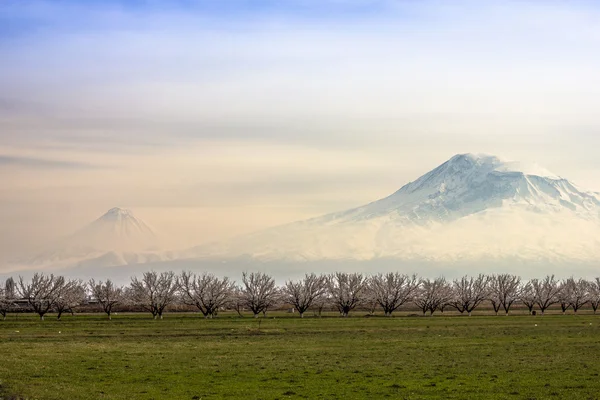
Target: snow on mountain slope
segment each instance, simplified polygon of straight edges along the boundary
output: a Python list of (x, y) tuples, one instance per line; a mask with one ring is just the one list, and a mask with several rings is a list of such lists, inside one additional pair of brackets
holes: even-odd
[(169, 254), (160, 251), (158, 238), (153, 229), (129, 210), (118, 208), (112, 208), (102, 216), (74, 234), (53, 244), (33, 257), (15, 262), (14, 264), (28, 267), (53, 268), (63, 268), (77, 266), (115, 266), (160, 261), (171, 258)]
[(464, 154), (458, 155), (384, 199), (350, 210), (274, 228), (221, 243), (196, 247), (185, 254), (189, 257), (220, 257), (224, 258), (246, 256), (264, 260), (294, 260), (343, 259), (370, 260), (380, 258), (444, 261), (514, 258), (529, 260), (563, 261), (568, 260), (586, 261), (600, 257), (600, 201), (597, 194), (583, 191), (568, 181), (538, 166), (503, 161), (494, 156)]

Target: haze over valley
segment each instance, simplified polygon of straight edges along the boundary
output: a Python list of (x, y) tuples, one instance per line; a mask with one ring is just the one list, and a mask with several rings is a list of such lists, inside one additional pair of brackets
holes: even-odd
[(500, 269), (535, 268), (542, 265), (560, 274), (568, 274), (574, 270), (593, 273), (600, 251), (600, 195), (582, 188), (536, 164), (502, 160), (495, 156), (480, 154), (459, 154), (388, 196), (361, 206), (305, 220), (282, 225), (220, 241), (206, 243), (184, 249), (169, 249), (163, 237), (130, 210), (116, 207), (73, 234), (51, 243), (33, 256), (14, 260), (8, 265), (9, 270), (61, 271), (70, 274), (86, 274), (118, 269), (121, 276), (142, 269), (208, 268), (221, 271), (225, 268), (234, 273), (250, 268), (269, 269), (283, 277), (301, 272), (331, 268), (342, 269), (398, 268), (410, 272), (424, 269), (434, 274), (455, 274), (457, 269), (477, 267), (482, 271), (495, 272)]
[(156, 3), (49, 1), (26, 3), (6, 0), (0, 7), (0, 275), (18, 271), (67, 271), (88, 276), (118, 271), (127, 279), (134, 270), (191, 268), (238, 272), (247, 269), (269, 269), (282, 278), (307, 271), (345, 269), (369, 272), (378, 268), (454, 276), (464, 271), (517, 271), (525, 277), (550, 269), (558, 275), (592, 275), (598, 259), (598, 213), (600, 126), (596, 105), (600, 92), (600, 55), (594, 51), (600, 44), (600, 11), (588, 2), (469, 2), (464, 6), (428, 1), (301, 1)]

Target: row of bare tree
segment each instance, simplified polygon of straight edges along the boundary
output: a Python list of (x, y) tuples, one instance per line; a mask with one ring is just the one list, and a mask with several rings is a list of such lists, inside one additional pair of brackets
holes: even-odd
[(97, 304), (110, 318), (116, 306), (133, 306), (150, 312), (155, 319), (162, 318), (166, 307), (178, 305), (194, 306), (207, 318), (213, 318), (220, 310), (233, 309), (241, 315), (243, 310), (250, 310), (256, 318), (267, 310), (287, 306), (297, 310), (301, 318), (311, 308), (319, 316), (324, 309), (337, 309), (344, 318), (359, 305), (373, 313), (379, 308), (389, 317), (404, 304), (412, 303), (425, 314), (452, 308), (469, 315), (484, 302), (489, 302), (497, 315), (501, 309), (506, 315), (515, 304), (522, 303), (532, 313), (537, 305), (542, 314), (551, 306), (559, 304), (563, 312), (570, 308), (575, 312), (588, 303), (596, 313), (600, 302), (600, 278), (590, 281), (571, 278), (560, 281), (553, 276), (525, 281), (517, 276), (508, 274), (468, 276), (450, 281), (444, 278), (428, 279), (396, 273), (379, 274), (368, 276), (356, 273), (336, 273), (328, 275), (307, 274), (302, 280), (288, 281), (279, 288), (272, 277), (262, 272), (243, 273), (240, 286), (228, 278), (220, 278), (208, 273), (197, 275), (187, 271), (177, 275), (173, 272), (152, 272), (145, 272), (141, 278), (133, 277), (130, 284), (125, 287), (115, 285), (111, 280), (95, 281), (68, 280), (63, 277), (36, 273), (31, 280), (8, 278), (0, 288), (0, 314), (5, 319), (8, 312), (23, 309), (37, 313), (42, 320), (48, 312), (56, 312), (59, 320), (64, 312), (73, 313), (73, 308), (86, 304)]

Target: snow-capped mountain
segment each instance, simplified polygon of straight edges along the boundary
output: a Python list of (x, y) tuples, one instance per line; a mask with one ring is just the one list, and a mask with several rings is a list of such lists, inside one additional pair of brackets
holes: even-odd
[(102, 216), (70, 237), (68, 241), (72, 244), (77, 243), (83, 245), (88, 245), (92, 244), (99, 249), (108, 250), (126, 250), (130, 251), (137, 250), (146, 250), (154, 248), (158, 246), (158, 240), (157, 236), (152, 228), (142, 220), (138, 218), (129, 210), (116, 207), (111, 209)]
[(129, 210), (118, 208), (112, 208), (102, 216), (74, 234), (59, 241), (49, 246), (33, 257), (17, 261), (13, 264), (27, 267), (50, 268), (58, 268), (90, 266), (98, 266), (98, 267), (145, 263), (169, 259), (169, 254), (161, 251), (159, 247), (159, 240), (153, 229), (142, 220), (138, 218)]
[(343, 269), (345, 265), (355, 265), (360, 269), (370, 268), (363, 263), (394, 269), (399, 266), (451, 273), (452, 265), (472, 266), (497, 265), (499, 270), (514, 269), (520, 265), (555, 266), (557, 272), (570, 270), (565, 267), (577, 264), (591, 266), (600, 258), (600, 195), (580, 188), (568, 181), (538, 166), (505, 161), (493, 156), (465, 154), (455, 156), (435, 169), (384, 198), (356, 208), (265, 230), (219, 243), (202, 245), (183, 252), (167, 252), (160, 250), (158, 238), (154, 230), (128, 210), (114, 208), (76, 233), (48, 247), (37, 255), (14, 263), (10, 269), (70, 269), (84, 273), (96, 274), (102, 266), (130, 266), (118, 269), (127, 277), (130, 271), (152, 268), (167, 269), (213, 268), (215, 273), (228, 267), (230, 271), (268, 265), (274, 268), (281, 266), (285, 271), (330, 268)]
[(411, 260), (448, 261), (467, 260), (514, 259), (544, 261), (590, 261), (600, 257), (600, 199), (597, 194), (585, 191), (568, 181), (538, 166), (504, 161), (494, 156), (464, 154), (455, 156), (440, 166), (385, 198), (360, 207), (239, 237), (223, 243), (200, 246), (187, 252), (187, 257), (226, 258), (243, 256), (263, 260), (341, 260), (345, 259), (368, 260), (385, 258)]

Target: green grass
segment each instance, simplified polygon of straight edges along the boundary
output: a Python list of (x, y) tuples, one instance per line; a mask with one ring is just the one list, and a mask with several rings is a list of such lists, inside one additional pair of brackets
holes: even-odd
[(109, 322), (100, 315), (65, 316), (61, 322), (50, 319), (41, 322), (30, 316), (12, 316), (0, 324), (0, 398), (15, 395), (36, 399), (203, 399), (239, 398), (244, 399), (352, 399), (357, 398), (426, 399), (598, 399), (600, 395), (600, 317), (589, 315), (503, 316), (366, 318), (359, 311), (350, 318), (299, 318), (276, 313), (260, 322), (251, 318), (238, 318), (230, 315), (207, 321), (194, 314), (167, 314), (164, 320), (153, 321), (144, 314), (119, 315)]

